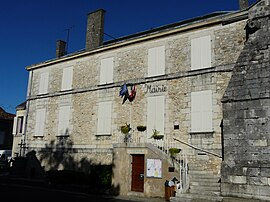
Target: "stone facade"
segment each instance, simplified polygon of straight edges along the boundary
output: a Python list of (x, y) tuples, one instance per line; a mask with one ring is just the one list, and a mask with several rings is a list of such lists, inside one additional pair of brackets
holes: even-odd
[[(221, 155), (222, 153), (220, 124), (223, 118), (221, 100), (231, 76), (232, 69), (244, 45), (246, 35), (244, 29), (246, 23), (247, 11), (241, 11), (233, 13), (220, 13), (198, 18), (191, 23), (177, 23), (168, 29), (158, 29), (151, 32), (143, 33), (138, 37), (128, 37), (116, 42), (108, 43), (93, 50), (76, 53), (63, 57), (27, 67), (31, 75), (29, 80), (28, 109), (26, 129), (26, 142), (29, 152), (34, 149), (46, 170), (53, 169), (79, 168), (81, 166), (71, 166), (67, 159), (72, 157), (72, 161), (79, 165), (83, 159), (96, 164), (113, 164), (113, 151), (118, 149), (113, 145), (122, 143), (123, 135), (120, 130), (120, 126), (128, 122), (131, 122), (132, 132), (134, 137), (142, 134), (134, 129), (137, 125), (147, 125), (147, 97), (161, 95), (165, 97), (164, 108), (164, 132), (165, 140), (172, 138), (177, 138), (199, 148)], [(212, 131), (191, 132), (191, 93), (200, 91), (211, 91)], [(210, 36), (211, 66), (191, 71), (191, 40), (202, 36)], [(220, 170), (221, 159), (204, 152), (199, 152), (183, 144), (180, 149), (188, 156), (191, 170), (193, 165), (200, 165), (203, 170), (210, 170), (218, 174)], [(148, 50), (160, 46), (165, 47), (165, 73), (158, 76), (148, 77)], [(112, 101), (111, 128), (110, 135), (97, 135), (98, 115), (98, 104), (104, 101)], [(67, 136), (58, 136), (58, 116), (61, 106), (70, 106), (69, 130)], [(104, 58), (113, 58), (113, 82), (100, 85), (100, 66)], [(123, 104), (118, 92), (123, 83), (136, 85), (137, 93), (134, 101)], [(67, 90), (61, 90), (63, 71), (67, 67), (73, 67), (72, 89)], [(45, 109), (44, 129), (42, 135), (35, 134), (36, 128), (36, 119), (39, 109)], [(48, 92), (44, 94), (39, 94), (40, 82), (43, 73), (48, 73)], [(62, 157), (57, 163), (50, 153), (62, 151)], [(117, 162), (122, 164), (118, 169), (127, 164), (127, 162)], [(149, 191), (147, 195), (152, 196), (158, 195)], [(144, 132), (145, 138), (151, 135)], [(160, 182), (163, 188), (164, 177)], [(180, 128), (174, 127), (177, 122)], [(122, 193), (127, 194), (129, 188)], [(124, 180), (117, 183), (125, 184)], [(155, 190), (160, 193), (161, 188)]]
[(269, 181), (270, 171), (269, 146), (269, 95), (270, 83), (269, 79), (270, 63), (270, 23), (269, 19), (270, 9), (270, 0), (263, 0), (256, 3), (249, 11), (249, 19), (246, 28), (248, 38), (234, 68), (232, 76), (225, 94), (222, 100), (223, 104), (224, 144), (225, 157), (222, 168), (222, 194), (225, 195), (270, 200), (270, 185)]

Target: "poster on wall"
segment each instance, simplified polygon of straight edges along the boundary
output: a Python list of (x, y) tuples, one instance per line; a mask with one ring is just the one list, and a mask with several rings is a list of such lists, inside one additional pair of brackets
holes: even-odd
[(147, 174), (146, 172), (147, 177), (160, 178), (162, 178), (162, 163), (161, 159), (147, 159)]

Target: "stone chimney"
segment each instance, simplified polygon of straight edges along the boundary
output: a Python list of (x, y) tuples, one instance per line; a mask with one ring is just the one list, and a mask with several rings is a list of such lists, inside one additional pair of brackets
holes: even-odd
[(101, 9), (97, 10), (88, 14), (87, 26), (86, 37), (86, 50), (91, 50), (96, 48), (102, 45), (103, 43), (104, 25), (104, 20), (105, 10)]
[(65, 55), (66, 53), (66, 42), (62, 40), (58, 40), (56, 43), (56, 58), (59, 58)]
[(239, 0), (239, 6), (240, 10), (244, 10), (247, 9), (249, 5), (248, 0)]

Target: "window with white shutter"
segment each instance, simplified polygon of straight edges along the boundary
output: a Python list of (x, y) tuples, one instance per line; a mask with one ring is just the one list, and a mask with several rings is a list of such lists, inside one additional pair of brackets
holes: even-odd
[(191, 40), (191, 70), (194, 70), (198, 69), (211, 67), (211, 37), (209, 36), (202, 36), (204, 37), (195, 38)]
[(100, 84), (114, 83), (113, 82), (113, 72), (114, 62), (114, 58), (112, 57), (110, 58), (103, 59), (101, 60), (100, 73)]
[(156, 76), (165, 74), (165, 46), (162, 46), (158, 47), (150, 48), (148, 51), (148, 76)]
[(48, 86), (49, 76), (49, 72), (44, 72), (40, 74), (39, 87), (39, 94), (44, 94), (48, 93)]
[(71, 107), (69, 106), (62, 106), (59, 108), (58, 121), (58, 135), (61, 136), (65, 136), (69, 135), (70, 131), (70, 115)]
[(213, 131), (212, 124), (212, 93), (213, 92), (210, 90), (205, 91), (191, 92), (191, 132), (211, 132)]
[(72, 85), (73, 73), (73, 67), (67, 67), (63, 69), (62, 84), (61, 90), (68, 90), (72, 89)]
[(112, 115), (112, 103), (111, 101), (107, 101), (105, 102), (100, 102), (98, 105), (98, 112), (97, 129), (97, 135), (111, 135), (111, 125), (112, 119), (111, 121)]
[(165, 97), (163, 96), (154, 96), (152, 97), (148, 97), (147, 100), (147, 136), (150, 138), (152, 136), (153, 132), (154, 129), (158, 130), (160, 133), (164, 135), (164, 126), (165, 108)]
[(46, 115), (46, 109), (37, 109), (36, 112), (36, 116), (35, 131), (34, 136), (44, 136), (45, 121)]

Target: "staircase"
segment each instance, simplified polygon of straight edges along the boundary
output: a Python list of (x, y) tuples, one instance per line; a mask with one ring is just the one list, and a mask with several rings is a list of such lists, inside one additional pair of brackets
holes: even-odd
[(222, 201), (223, 198), (220, 195), (220, 175), (216, 174), (215, 175), (212, 171), (208, 171), (202, 170), (202, 166), (198, 165), (190, 165), (190, 169), (188, 173), (189, 183), (189, 187), (185, 193), (183, 193), (177, 192), (176, 197), (171, 198), (171, 202), (197, 202), (216, 201)]

